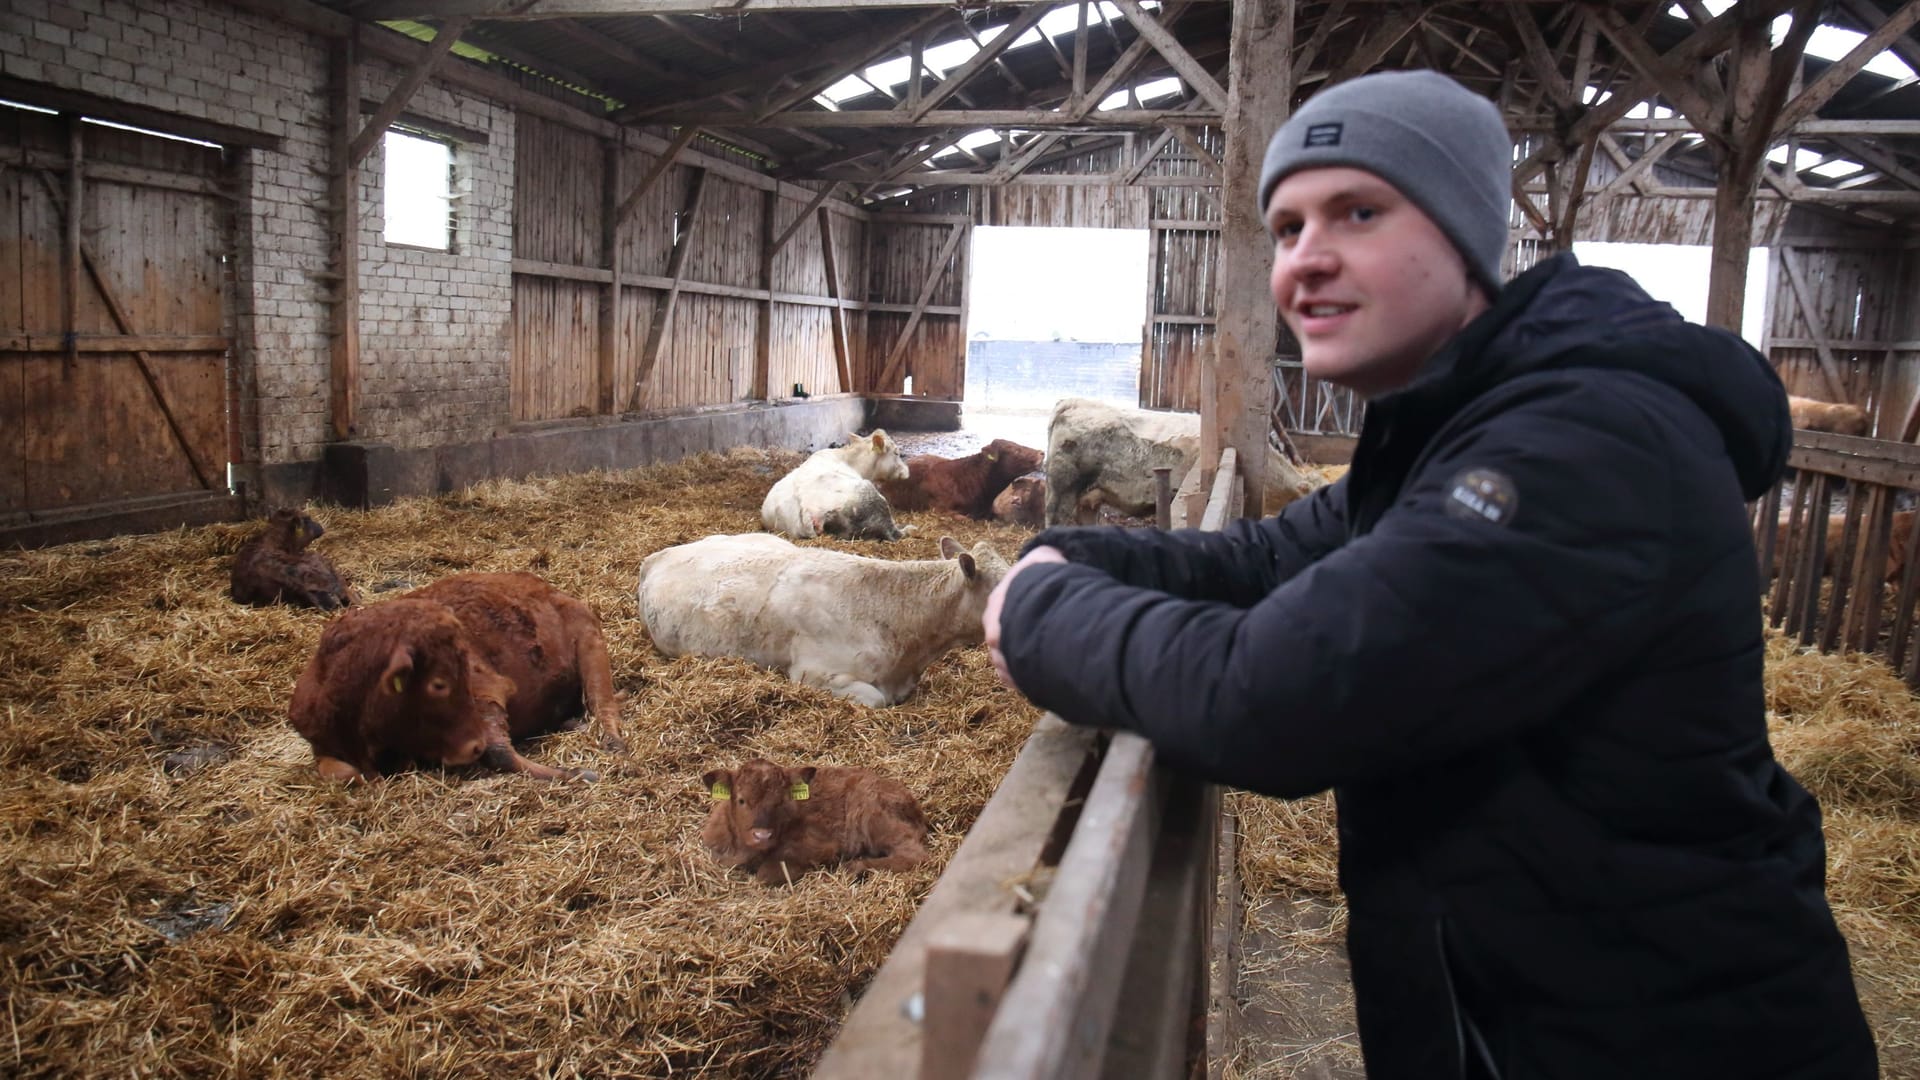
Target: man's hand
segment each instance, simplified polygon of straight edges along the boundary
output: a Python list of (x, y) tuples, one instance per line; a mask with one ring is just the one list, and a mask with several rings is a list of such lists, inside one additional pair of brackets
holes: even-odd
[(1030, 551), (1011, 567), (989, 596), (983, 614), (983, 627), (992, 662), (1001, 681), (1010, 688), (1018, 689), (1010, 675), (1000, 648), (1000, 618), (1006, 592), (1017, 575), (1027, 566), (1036, 563), (1063, 563), (1069, 561), (1059, 549), (1049, 546), (1039, 546)]

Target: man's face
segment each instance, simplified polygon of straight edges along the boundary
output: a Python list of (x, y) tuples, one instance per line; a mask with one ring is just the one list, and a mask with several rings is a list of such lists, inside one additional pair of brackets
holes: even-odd
[(1305, 372), (1374, 397), (1406, 385), (1429, 356), (1489, 305), (1485, 294), (1471, 279), (1463, 256), (1424, 212), (1384, 179), (1352, 167), (1323, 167), (1296, 171), (1277, 184), (1267, 205), (1267, 221), (1276, 241), (1270, 288), (1282, 317), (1301, 344)]

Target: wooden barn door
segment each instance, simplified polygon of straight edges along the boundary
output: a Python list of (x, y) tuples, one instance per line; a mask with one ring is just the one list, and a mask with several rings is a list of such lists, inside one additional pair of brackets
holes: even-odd
[[(229, 446), (228, 369), (230, 346), (222, 297), (222, 262), (230, 215), (222, 191), (223, 157), (221, 149), (11, 108), (0, 108), (0, 515), (14, 518), (74, 507), (115, 504), (205, 490), (225, 491)], [(77, 223), (67, 216), (77, 193), (81, 211)]]

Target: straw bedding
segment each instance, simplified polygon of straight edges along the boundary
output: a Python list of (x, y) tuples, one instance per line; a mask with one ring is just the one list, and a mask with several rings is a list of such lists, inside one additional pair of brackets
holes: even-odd
[[(1828, 852), (1828, 893), (1849, 945), (1858, 989), (1879, 1046), (1883, 1077), (1920, 1079), (1920, 702), (1879, 658), (1803, 651), (1790, 638), (1769, 632), (1765, 678), (1771, 737), (1778, 759), (1821, 801)], [(1338, 893), (1333, 805), (1329, 794), (1289, 803), (1235, 792), (1229, 803), (1239, 816), (1241, 874), (1249, 908), (1249, 941), (1266, 932), (1282, 940), (1275, 954), (1248, 957), (1242, 991), (1256, 1010), (1275, 1004), (1264, 997), (1271, 972), (1327, 966), (1327, 958), (1340, 954), (1346, 924)], [(1343, 1005), (1345, 1022), (1324, 1027), (1347, 1035), (1316, 1046), (1246, 1045), (1232, 1075), (1248, 1077), (1312, 1076), (1313, 1061), (1324, 1059), (1338, 1073), (1359, 1064), (1348, 990)], [(1336, 905), (1333, 917), (1296, 930), (1293, 901), (1316, 898)]]
[[(313, 610), (239, 607), (225, 597), (229, 557), (258, 524), (213, 527), (0, 556), (0, 999), (0, 1071), (14, 1075), (477, 1076), (803, 1075), (933, 883), (1030, 731), (1038, 712), (998, 685), (981, 648), (948, 653), (903, 706), (872, 711), (735, 661), (661, 658), (651, 650), (631, 596), (636, 568), (646, 553), (712, 533), (756, 530), (760, 498), (799, 455), (744, 450), (648, 470), (499, 483), (363, 513), (313, 508), (329, 533), (317, 543), (372, 601), (462, 570), (531, 570), (588, 601), (603, 618), (632, 751), (603, 753), (590, 729), (547, 737), (524, 751), (540, 762), (598, 769), (602, 782), (553, 784), (472, 770), (417, 772), (344, 788), (317, 779), (307, 745), (285, 722), (291, 689), (326, 619)], [(933, 827), (930, 863), (901, 874), (818, 873), (773, 890), (721, 870), (696, 840), (708, 807), (699, 774), (759, 754), (781, 762), (876, 766), (917, 792)], [(927, 513), (903, 516), (921, 532), (896, 544), (812, 542), (885, 558), (933, 558), (942, 533), (1015, 553), (1023, 531)]]

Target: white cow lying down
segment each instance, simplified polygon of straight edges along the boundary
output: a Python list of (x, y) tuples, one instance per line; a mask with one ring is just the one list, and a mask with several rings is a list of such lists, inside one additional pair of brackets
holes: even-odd
[(905, 561), (868, 558), (820, 548), (803, 548), (768, 533), (712, 536), (657, 552), (642, 561), (637, 589), (640, 613), (657, 648), (667, 655), (737, 656), (787, 673), (793, 679), (872, 706), (894, 705), (911, 695), (924, 668), (949, 648), (983, 641), (981, 620), (988, 595), (1008, 570), (1007, 562), (985, 542), (965, 551), (950, 536), (940, 539), (941, 559)]
[(818, 451), (774, 484), (763, 501), (761, 516), (764, 528), (800, 539), (821, 535), (889, 540), (897, 539), (905, 532), (894, 525), (889, 504), (873, 480), (903, 480), (910, 474), (892, 438), (879, 428), (867, 437), (852, 435), (846, 446)]

